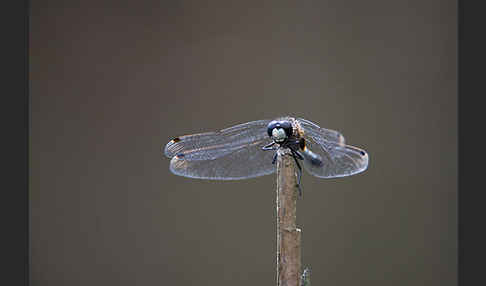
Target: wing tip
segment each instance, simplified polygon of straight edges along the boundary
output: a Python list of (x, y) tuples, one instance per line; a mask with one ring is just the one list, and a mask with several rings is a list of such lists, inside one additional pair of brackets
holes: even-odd
[(165, 145), (161, 145), (161, 151), (166, 157), (171, 158), (175, 156), (174, 152), (171, 152), (170, 149), (173, 145), (181, 141), (180, 137), (176, 137), (172, 139), (164, 146)]

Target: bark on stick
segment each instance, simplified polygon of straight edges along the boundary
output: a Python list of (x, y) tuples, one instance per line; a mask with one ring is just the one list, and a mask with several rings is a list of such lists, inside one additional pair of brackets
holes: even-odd
[(294, 160), (289, 151), (285, 150), (278, 150), (279, 153), (277, 161), (277, 198), (276, 202), (277, 206), (277, 286), (299, 286), (301, 277), (301, 230), (296, 227), (296, 205), (298, 197), (297, 178), (296, 166)]

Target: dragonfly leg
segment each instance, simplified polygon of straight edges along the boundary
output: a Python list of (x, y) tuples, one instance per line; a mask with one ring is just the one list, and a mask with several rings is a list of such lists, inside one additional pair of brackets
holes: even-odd
[(275, 143), (276, 142), (273, 142), (269, 144), (262, 147), (262, 150), (275, 150), (278, 149), (274, 147)]
[(295, 151), (291, 149), (292, 156), (294, 159), (298, 168), (298, 184), (297, 184), (299, 191), (299, 197), (302, 197), (301, 181), (302, 173), (302, 168), (298, 160), (299, 159), (303, 160), (302, 156)]
[(294, 151), (295, 154), (298, 159), (303, 160), (304, 160), (304, 159), (300, 153), (296, 151)]
[(276, 151), (273, 157), (272, 164), (276, 164), (275, 163), (277, 159), (278, 154)]

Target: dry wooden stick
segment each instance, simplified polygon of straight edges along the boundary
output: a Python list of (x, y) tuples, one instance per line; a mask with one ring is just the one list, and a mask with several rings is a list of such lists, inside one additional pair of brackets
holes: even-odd
[(277, 197), (276, 201), (277, 207), (277, 286), (301, 286), (301, 230), (296, 227), (296, 205), (298, 197), (298, 190), (296, 168), (294, 159), (291, 155), (289, 150), (283, 149), (279, 149), (277, 163)]

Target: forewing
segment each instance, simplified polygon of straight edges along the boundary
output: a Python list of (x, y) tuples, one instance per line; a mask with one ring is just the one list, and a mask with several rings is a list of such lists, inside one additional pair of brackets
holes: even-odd
[(259, 120), (233, 126), (219, 131), (188, 135), (177, 137), (171, 140), (164, 148), (164, 153), (167, 157), (172, 158), (177, 155), (183, 154), (185, 160), (211, 160), (225, 155), (230, 153), (244, 145), (260, 140), (268, 138), (266, 130), (270, 120)]
[(367, 169), (368, 163), (368, 155), (365, 150), (352, 146), (344, 144), (344, 137), (337, 131), (322, 128), (313, 123), (299, 119), (299, 122), (304, 132), (304, 136), (306, 143), (306, 148), (318, 156), (320, 160), (320, 164), (316, 164), (316, 160), (308, 160), (313, 156), (304, 156), (304, 168), (310, 173), (315, 176), (323, 178), (343, 177), (359, 173)]
[(167, 157), (172, 158), (170, 164), (170, 169), (174, 174), (194, 178), (222, 180), (233, 180), (250, 178), (270, 174), (276, 171), (275, 166), (271, 163), (274, 152), (268, 151), (264, 151), (260, 148), (273, 141), (267, 135), (267, 126), (270, 120), (259, 120), (238, 125), (216, 132), (212, 132), (182, 136), (175, 138), (168, 143), (164, 149), (164, 153)]

